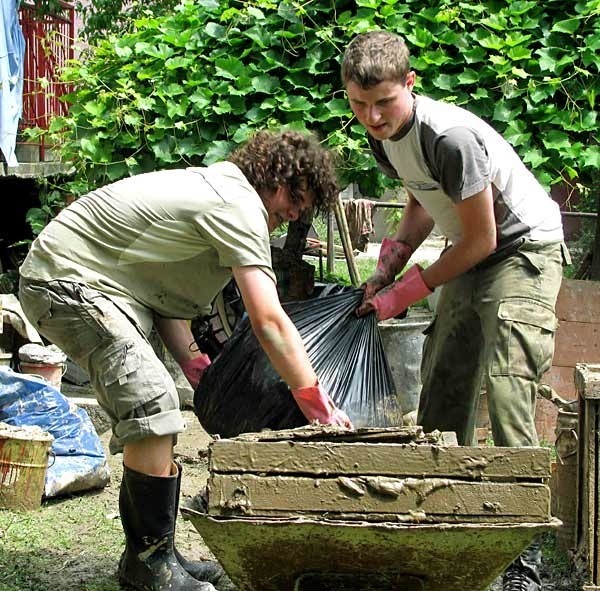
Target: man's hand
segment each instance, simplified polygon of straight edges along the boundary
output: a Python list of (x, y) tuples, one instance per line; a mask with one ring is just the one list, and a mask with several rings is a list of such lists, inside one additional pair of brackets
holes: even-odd
[(413, 249), (408, 243), (384, 238), (380, 249), (378, 261), (375, 272), (362, 286), (364, 290), (363, 303), (371, 299), (380, 290), (393, 282), (397, 274), (401, 272), (413, 253)]
[(395, 317), (403, 312), (412, 304), (422, 299), (433, 292), (425, 283), (421, 275), (422, 269), (419, 265), (414, 265), (404, 275), (401, 279), (386, 289), (382, 290), (370, 300), (364, 302), (357, 308), (356, 313), (359, 316), (363, 316), (372, 311), (375, 311), (378, 320), (384, 320)]
[(211, 361), (207, 354), (202, 354), (197, 357), (191, 359), (187, 359), (179, 364), (186, 378), (194, 390), (198, 387), (203, 374), (207, 368), (211, 365)]
[(322, 424), (329, 424), (343, 427), (349, 429), (353, 428), (352, 423), (348, 417), (342, 410), (337, 408), (329, 396), (318, 382), (315, 386), (305, 387), (299, 388), (292, 390), (292, 394), (301, 411), (310, 422), (317, 421)]

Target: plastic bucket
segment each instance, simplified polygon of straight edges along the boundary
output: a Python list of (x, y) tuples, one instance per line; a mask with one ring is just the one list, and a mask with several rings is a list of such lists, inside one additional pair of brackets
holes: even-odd
[(61, 387), (62, 377), (66, 368), (65, 364), (49, 364), (33, 363), (24, 361), (20, 361), (19, 365), (21, 373), (31, 374), (39, 376), (49, 382), (51, 385), (60, 390)]
[(53, 436), (37, 427), (24, 426), (18, 427), (0, 423), (0, 508), (18, 510), (32, 510), (40, 507), (44, 489), (46, 472), (48, 465), (48, 460), (53, 440)]
[(402, 410), (405, 414), (418, 409), (421, 386), (420, 368), (422, 357), (422, 348), (425, 337), (423, 332), (431, 322), (432, 314), (417, 314), (402, 319), (393, 319), (380, 322), (378, 326), (384, 349), (394, 381), (396, 391)]

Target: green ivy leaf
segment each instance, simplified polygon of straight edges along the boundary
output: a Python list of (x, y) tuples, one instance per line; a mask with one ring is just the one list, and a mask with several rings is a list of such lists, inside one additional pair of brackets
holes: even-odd
[(504, 32), (507, 28), (507, 17), (503, 14), (493, 14), (488, 17), (481, 20), (481, 26), (488, 27), (497, 31)]
[(535, 1), (529, 0), (524, 1), (519, 0), (515, 1), (511, 1), (507, 6), (508, 13), (513, 16), (520, 16), (525, 14), (536, 8), (537, 4)]
[(254, 6), (248, 5), (246, 9), (249, 15), (250, 15), (257, 20), (262, 21), (264, 21), (266, 17), (264, 13), (258, 8)]
[(252, 78), (250, 82), (252, 87), (255, 92), (260, 92), (264, 93), (269, 94), (279, 87), (279, 81), (276, 77), (267, 75), (260, 75)]
[(542, 141), (545, 147), (549, 149), (561, 150), (564, 149), (570, 149), (571, 143), (567, 134), (563, 132), (555, 130), (551, 130), (546, 134), (542, 137)]
[(208, 36), (214, 39), (222, 39), (226, 37), (227, 29), (223, 26), (214, 22), (208, 22), (205, 26), (204, 31)]
[(106, 110), (106, 105), (101, 102), (88, 102), (83, 105), (84, 110), (91, 115), (96, 117), (102, 115)]
[(280, 106), (283, 111), (309, 111), (311, 107), (311, 103), (303, 96), (289, 96), (285, 97)]
[(435, 78), (434, 83), (437, 88), (444, 90), (449, 90), (447, 91), (453, 90), (454, 86), (454, 78), (446, 74), (440, 74)]
[(232, 142), (219, 140), (213, 142), (208, 149), (204, 158), (204, 164), (207, 165), (224, 160), (232, 150), (234, 148), (234, 144)]
[(566, 33), (571, 35), (579, 28), (580, 20), (581, 19), (573, 18), (557, 21), (552, 27), (551, 31), (556, 32)]
[(480, 101), (478, 100), (489, 98), (490, 94), (488, 90), (484, 88), (479, 87), (474, 91), (476, 92), (471, 93), (471, 97), (476, 101)]
[(156, 101), (151, 97), (145, 97), (141, 96), (136, 99), (135, 104), (137, 109), (144, 111), (148, 111), (152, 110), (156, 103)]
[(508, 33), (505, 38), (506, 45), (512, 48), (516, 48), (518, 46), (522, 45), (531, 39), (531, 35), (525, 35), (519, 32), (513, 32)]
[(119, 57), (126, 59), (130, 58), (133, 52), (132, 48), (128, 46), (121, 46), (117, 44), (116, 46), (115, 44), (115, 54)]
[(583, 164), (586, 167), (594, 169), (597, 172), (600, 168), (600, 147), (597, 145), (591, 145), (584, 149), (581, 156)]
[(245, 35), (253, 41), (257, 46), (261, 48), (265, 48), (269, 46), (270, 35), (271, 35), (267, 28), (266, 30), (263, 25), (258, 25), (245, 31)]
[(157, 160), (166, 163), (173, 162), (177, 160), (175, 157), (176, 151), (176, 146), (175, 139), (170, 134), (162, 138), (159, 142), (152, 145), (152, 150)]
[(472, 69), (465, 69), (457, 78), (460, 83), (465, 85), (477, 83), (479, 79), (479, 73)]
[(217, 73), (223, 77), (235, 80), (245, 72), (245, 66), (240, 60), (234, 57), (230, 57), (228, 58), (220, 58), (215, 61), (215, 68)]
[(547, 162), (549, 158), (544, 156), (541, 151), (537, 148), (533, 148), (525, 151), (523, 155), (523, 162), (531, 167), (531, 168), (536, 169)]
[(507, 54), (509, 58), (516, 61), (521, 60), (530, 59), (532, 52), (529, 48), (521, 46), (513, 47), (508, 50)]
[(485, 61), (487, 54), (485, 50), (481, 47), (475, 47), (467, 51), (462, 54), (467, 64), (477, 63)]
[(429, 30), (420, 27), (416, 27), (413, 33), (407, 34), (407, 40), (413, 45), (417, 47), (425, 48), (430, 46), (433, 42), (434, 38), (432, 34)]
[(521, 108), (517, 107), (511, 107), (509, 103), (505, 101), (497, 103), (494, 109), (493, 118), (494, 121), (507, 122), (512, 121), (521, 114)]
[(173, 70), (179, 68), (187, 68), (193, 63), (193, 59), (190, 57), (186, 57), (176, 56), (165, 61), (165, 67), (169, 70)]
[(519, 120), (511, 120), (508, 124), (503, 134), (505, 138), (515, 148), (528, 144), (531, 138), (531, 133), (526, 131), (526, 127), (523, 121)]
[(488, 49), (497, 50), (495, 51), (501, 50), (505, 48), (506, 44), (503, 39), (496, 35), (487, 33), (485, 30), (481, 29), (476, 32), (475, 37), (481, 46)]

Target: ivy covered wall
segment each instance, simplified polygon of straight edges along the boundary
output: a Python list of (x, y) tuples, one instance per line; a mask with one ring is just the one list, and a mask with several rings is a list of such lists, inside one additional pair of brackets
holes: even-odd
[(364, 195), (380, 195), (386, 183), (368, 153), (363, 131), (352, 118), (341, 84), (339, 66), (344, 47), (356, 33), (383, 27), (404, 35), (413, 54), (412, 64), (418, 75), (417, 92), (465, 106), (485, 119), (504, 135), (546, 187), (561, 181), (580, 186), (585, 194), (597, 182), (600, 160), (596, 98), (600, 89), (600, 1), (485, 0), (457, 2), (453, 0), (315, 0), (303, 3), (294, 0), (241, 2), (230, 0), (186, 0), (166, 14), (138, 18), (131, 32), (98, 39), (86, 57), (63, 73), (76, 89), (68, 98), (71, 114), (53, 121), (50, 129), (62, 148), (62, 157), (73, 163), (77, 172), (68, 190), (77, 194), (127, 175), (167, 167), (208, 164), (222, 158), (257, 128), (285, 126), (315, 130), (340, 156), (340, 173), (345, 183), (357, 182)]

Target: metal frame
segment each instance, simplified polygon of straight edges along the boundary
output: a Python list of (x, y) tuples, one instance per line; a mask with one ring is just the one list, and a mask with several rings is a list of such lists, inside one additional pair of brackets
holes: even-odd
[[(19, 130), (38, 126), (42, 129), (48, 129), (52, 117), (67, 114), (67, 105), (59, 99), (70, 90), (70, 86), (59, 81), (59, 72), (74, 55), (73, 45), (75, 36), (75, 10), (73, 5), (67, 2), (60, 2), (62, 9), (60, 14), (41, 14), (35, 7), (33, 2), (27, 1), (20, 6), (19, 17), (26, 44), (24, 60), (23, 109)], [(44, 161), (46, 147), (42, 139), (38, 144), (40, 161)]]

